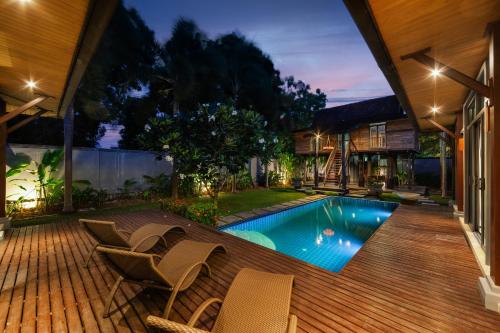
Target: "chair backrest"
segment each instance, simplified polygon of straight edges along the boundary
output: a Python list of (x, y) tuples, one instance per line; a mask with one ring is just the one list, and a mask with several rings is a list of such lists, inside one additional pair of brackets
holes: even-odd
[(108, 221), (104, 221), (84, 219), (79, 220), (81, 226), (93, 237), (97, 240), (99, 244), (106, 246), (123, 247), (130, 248), (131, 246), (125, 237), (117, 230), (114, 222)]
[(98, 246), (96, 250), (107, 258), (111, 262), (118, 274), (127, 280), (131, 280), (140, 282), (143, 281), (153, 281), (166, 287), (172, 287), (160, 271), (156, 267), (152, 254), (140, 253), (131, 251), (112, 248), (102, 247)]
[(243, 268), (234, 279), (227, 293), (213, 328), (212, 332), (218, 333), (237, 332), (243, 333), (250, 332), (267, 332), (271, 333), (286, 332), (287, 330), (292, 290), (294, 276), (256, 271), (248, 268)]

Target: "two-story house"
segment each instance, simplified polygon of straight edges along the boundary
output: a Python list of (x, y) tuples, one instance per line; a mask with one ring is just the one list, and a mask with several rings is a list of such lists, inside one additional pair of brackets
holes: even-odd
[(339, 184), (342, 172), (341, 136), (345, 132), (346, 160), (346, 169), (347, 181), (350, 186), (366, 187), (370, 179), (382, 180), (389, 189), (397, 184), (411, 184), (414, 173), (413, 163), (415, 154), (419, 149), (418, 138), (418, 131), (401, 106), (395, 96), (388, 96), (325, 109), (316, 114), (311, 128), (294, 132), (295, 150), (296, 154), (314, 156), (317, 148), (322, 163), (318, 166), (318, 170), (321, 186), (335, 186)]

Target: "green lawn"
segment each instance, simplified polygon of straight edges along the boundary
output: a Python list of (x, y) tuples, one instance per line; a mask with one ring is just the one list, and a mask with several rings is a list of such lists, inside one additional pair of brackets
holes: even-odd
[[(222, 215), (230, 215), (238, 212), (247, 211), (257, 208), (269, 207), (284, 202), (300, 199), (306, 197), (306, 194), (295, 191), (291, 189), (277, 189), (258, 189), (250, 190), (234, 193), (222, 193), (220, 196), (218, 205), (222, 212)], [(206, 198), (199, 200), (207, 200)]]
[[(307, 195), (290, 189), (277, 189), (256, 189), (234, 193), (220, 193), (219, 206), (224, 216), (239, 212), (251, 210), (255, 208), (260, 208), (267, 207), (288, 201), (296, 200), (304, 197)], [(57, 222), (67, 222), (81, 218), (104, 217), (108, 215), (119, 213), (139, 211), (159, 207), (158, 203), (143, 203), (122, 207), (116, 207), (103, 209), (78, 212), (74, 214), (56, 214), (15, 221), (12, 222), (13, 226), (23, 226), (34, 225)], [(211, 200), (207, 198), (199, 198), (194, 200), (202, 201)]]

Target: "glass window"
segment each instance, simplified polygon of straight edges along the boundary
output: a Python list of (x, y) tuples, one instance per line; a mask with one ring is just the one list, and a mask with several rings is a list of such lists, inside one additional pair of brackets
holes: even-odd
[(386, 146), (386, 127), (385, 123), (381, 124), (374, 124), (370, 125), (370, 147), (373, 148), (385, 148)]

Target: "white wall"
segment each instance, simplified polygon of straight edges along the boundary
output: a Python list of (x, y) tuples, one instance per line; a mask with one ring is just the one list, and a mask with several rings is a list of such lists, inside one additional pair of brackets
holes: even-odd
[[(91, 182), (93, 187), (97, 189), (104, 189), (111, 193), (117, 192), (118, 188), (123, 187), (124, 180), (133, 179), (137, 182), (137, 189), (144, 188), (144, 183), (143, 175), (156, 176), (162, 173), (170, 175), (172, 171), (172, 165), (171, 161), (164, 158), (160, 160), (156, 159), (157, 155), (153, 152), (112, 149), (84, 148), (73, 148), (73, 180), (87, 180)], [(60, 149), (63, 147), (43, 146), (9, 144), (7, 150), (7, 159), (8, 169), (15, 159), (15, 154), (22, 154), (28, 156), (32, 161), (39, 162), (42, 158), (43, 154), (48, 150)], [(8, 200), (14, 200), (20, 195), (28, 195), (28, 197), (34, 197), (35, 193), (24, 193), (20, 194), (20, 190), (16, 185), (21, 185), (28, 188), (26, 192), (33, 192), (34, 185), (30, 180), (36, 177), (26, 171), (21, 174), (11, 178), (20, 180), (15, 181), (8, 178), (7, 191)], [(61, 178), (63, 177), (63, 164), (62, 162), (56, 175)], [(29, 165), (31, 169), (35, 168), (33, 162)], [(23, 180), (28, 178), (28, 182)]]

